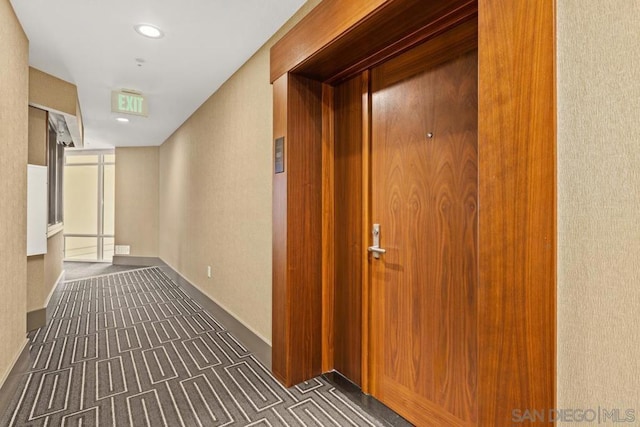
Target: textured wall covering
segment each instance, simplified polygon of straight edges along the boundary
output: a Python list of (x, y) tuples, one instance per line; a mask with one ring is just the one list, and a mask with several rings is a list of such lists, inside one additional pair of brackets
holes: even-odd
[(48, 119), (46, 111), (41, 109), (29, 106), (29, 108), (28, 159), (28, 163), (34, 165), (47, 166), (47, 159), (48, 155), (47, 144), (48, 125), (47, 121)]
[(31, 104), (45, 107), (74, 116), (76, 115), (78, 106), (77, 97), (77, 89), (75, 85), (43, 72), (37, 69), (29, 67), (29, 85), (30, 91), (29, 96), (29, 100)]
[[(64, 246), (63, 232), (59, 232), (47, 240), (47, 253), (43, 255), (32, 256), (27, 258), (27, 312), (44, 308), (48, 298), (62, 271), (63, 266)], [(47, 148), (47, 139), (48, 127), (46, 111), (29, 106), (28, 164), (46, 166), (48, 153)]]
[[(160, 257), (270, 344), (271, 334), (271, 272), (272, 124), (272, 88), (269, 82), (269, 50), (272, 44), (320, 1), (314, 0), (306, 3), (296, 15), (211, 97), (160, 147)], [(211, 280), (206, 276), (208, 264), (212, 267), (213, 274)]]
[(44, 307), (43, 303), (46, 295), (43, 296), (43, 291), (45, 280), (45, 255), (36, 255), (27, 257), (27, 300), (26, 311), (29, 312), (40, 309)]
[(116, 148), (115, 186), (115, 239), (116, 245), (131, 245), (131, 256), (150, 257), (158, 257), (158, 234), (159, 216), (158, 212), (159, 194), (159, 147), (137, 147), (133, 148)]
[(45, 308), (48, 299), (62, 272), (64, 251), (64, 242), (63, 233), (59, 232), (51, 237), (47, 241), (47, 254), (43, 255), (31, 256), (27, 258), (27, 312)]
[(640, 57), (639, 40), (640, 3), (636, 0), (618, 0), (611, 2), (592, 0), (558, 0), (557, 12), (558, 36), (558, 357), (558, 407), (563, 408), (607, 407), (636, 409), (636, 423), (640, 418), (640, 327), (640, 265), (638, 261), (640, 250), (640, 104)]
[(45, 274), (45, 278), (43, 290), (43, 308), (49, 300), (46, 299), (50, 296), (53, 289), (61, 275), (63, 267), (64, 249), (64, 241), (63, 232), (59, 232), (48, 239), (47, 246), (47, 253), (45, 257), (45, 263), (44, 268)]
[(3, 382), (15, 359), (25, 342), (26, 320), (26, 198), (28, 114), (28, 41), (18, 21), (8, 0), (0, 0), (0, 202), (0, 243), (1, 247), (0, 266), (0, 384)]

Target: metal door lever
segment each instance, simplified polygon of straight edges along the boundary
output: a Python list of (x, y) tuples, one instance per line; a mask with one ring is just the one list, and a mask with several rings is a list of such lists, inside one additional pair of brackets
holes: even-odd
[(372, 233), (373, 246), (368, 247), (368, 251), (373, 253), (373, 257), (376, 259), (379, 259), (381, 254), (385, 254), (386, 250), (380, 247), (380, 224), (373, 224)]
[(386, 250), (378, 247), (376, 246), (370, 246), (369, 248), (368, 246), (368, 251), (374, 253), (374, 257), (378, 258), (380, 257), (375, 255), (379, 254), (385, 254), (386, 252)]

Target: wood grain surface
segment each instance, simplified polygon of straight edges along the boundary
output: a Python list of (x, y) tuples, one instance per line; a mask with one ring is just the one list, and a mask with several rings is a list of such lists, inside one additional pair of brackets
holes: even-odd
[[(330, 205), (335, 209), (337, 181), (331, 181), (331, 120), (334, 107), (323, 101), (331, 91), (316, 79), (336, 84), (353, 75), (361, 75), (362, 146), (361, 155), (361, 249), (369, 244), (371, 223), (381, 221), (369, 216), (377, 193), (369, 188), (369, 177), (378, 175), (370, 168), (378, 150), (369, 145), (372, 134), (402, 130), (403, 137), (415, 142), (434, 126), (424, 118), (437, 115), (419, 96), (427, 82), (403, 95), (390, 95), (395, 106), (383, 115), (392, 121), (385, 129), (371, 123), (379, 113), (368, 89), (370, 80), (376, 80), (376, 96), (387, 96), (431, 69), (437, 69), (478, 44), (478, 95), (468, 103), (477, 105), (478, 196), (477, 201), (477, 278), (468, 270), (471, 260), (461, 266), (452, 261), (453, 252), (471, 246), (445, 242), (460, 237), (460, 230), (437, 234), (433, 224), (447, 225), (447, 213), (464, 223), (470, 218), (454, 214), (463, 174), (451, 166), (437, 176), (427, 175), (422, 161), (436, 163), (435, 157), (402, 149), (398, 156), (379, 162), (388, 169), (401, 160), (415, 166), (392, 177), (416, 176), (439, 183), (414, 185), (415, 193), (398, 193), (397, 201), (404, 207), (402, 222), (392, 222), (391, 231), (403, 224), (414, 224), (417, 230), (391, 246), (382, 271), (361, 251), (362, 282), (386, 280), (385, 274), (403, 274), (403, 263), (414, 265), (418, 272), (401, 281), (400, 289), (421, 276), (435, 280), (440, 293), (417, 292), (411, 297), (385, 294), (380, 286), (362, 287), (361, 382), (364, 392), (380, 391), (396, 397), (392, 407), (421, 425), (511, 426), (513, 409), (546, 409), (555, 407), (555, 272), (556, 268), (555, 87), (555, 0), (534, 2), (503, 0), (454, 1), (382, 0), (325, 0), (272, 48), (271, 79), (274, 83), (274, 137), (286, 135), (286, 172), (274, 177), (273, 368), (277, 377), (288, 386), (332, 365), (337, 315), (330, 315), (336, 307), (318, 307), (317, 300), (329, 305), (336, 289), (330, 285), (336, 246), (326, 236), (337, 236)], [(398, 332), (407, 328), (414, 332), (408, 343), (391, 347), (388, 355), (378, 350), (382, 336), (368, 331), (384, 331), (377, 300), (389, 315), (394, 304), (404, 316), (392, 325)], [(407, 260), (399, 255), (403, 245), (418, 245), (426, 231), (428, 246), (419, 251), (451, 268), (426, 267), (415, 257)], [(415, 348), (429, 333), (437, 336), (423, 357), (433, 370), (420, 369)], [(469, 152), (455, 147), (452, 137), (440, 146), (447, 152), (450, 166)], [(456, 94), (465, 88), (442, 83), (435, 92)], [(438, 218), (422, 221), (426, 206), (437, 204)], [(409, 46), (423, 53), (422, 61), (407, 60)], [(412, 196), (420, 189), (432, 191), (426, 201)], [(476, 326), (476, 341), (458, 339)], [(464, 287), (449, 286), (462, 270)], [(470, 324), (467, 316), (475, 303), (477, 323)], [(387, 247), (389, 226), (382, 225), (382, 242)], [(445, 316), (466, 307), (465, 316)], [(439, 177), (448, 175), (458, 177), (448, 184)], [(404, 27), (400, 16), (414, 15)], [(476, 295), (467, 284), (477, 279)], [(429, 397), (414, 399), (414, 389)], [(415, 130), (409, 120), (424, 121)], [(443, 133), (434, 131), (434, 140), (440, 140)], [(379, 371), (381, 367), (389, 372), (387, 379)], [(376, 73), (367, 71), (375, 63)]]
[(335, 303), (335, 368), (356, 384), (361, 385), (362, 286), (362, 253), (367, 249), (362, 246), (362, 102), (362, 77), (356, 77), (337, 87), (335, 91), (335, 253), (336, 276)]
[[(474, 425), (477, 417), (477, 221), (478, 217), (477, 122), (477, 50), (426, 69), (410, 65), (430, 63), (425, 49), (415, 49), (373, 70), (372, 84), (372, 222), (381, 224), (381, 246), (388, 251), (378, 260), (372, 260), (372, 351), (376, 353), (374, 396), (418, 425)], [(416, 75), (408, 76), (407, 69), (416, 71)]]
[[(285, 156), (285, 173), (274, 175), (274, 203), (273, 314), (272, 361), (274, 374), (286, 385), (290, 386), (320, 374), (322, 370), (322, 140), (322, 84), (299, 76), (290, 74), (277, 82), (278, 96), (274, 97), (275, 108), (274, 115), (274, 131), (282, 132), (283, 121), (286, 123)], [(286, 107), (286, 121), (281, 117), (283, 96)]]
[(288, 70), (325, 82), (338, 74), (337, 79), (344, 80), (372, 66), (380, 63), (424, 41), (441, 33), (474, 16), (477, 12), (477, 0), (435, 0), (427, 2), (423, 0), (364, 0), (325, 0), (271, 48), (271, 82)]
[[(272, 360), (272, 372), (283, 383), (288, 376), (288, 368), (287, 349), (289, 340), (287, 334), (287, 314), (289, 310), (287, 303), (287, 177), (288, 170), (287, 163), (287, 100), (288, 75), (284, 74), (273, 85), (274, 95), (273, 140), (281, 137), (285, 137), (285, 167), (283, 173), (273, 175), (273, 193), (272, 216), (273, 227), (272, 234)], [(273, 160), (275, 164), (275, 151)], [(272, 151), (276, 150), (274, 145)]]
[[(362, 150), (361, 154), (362, 176), (362, 231), (361, 236), (363, 249), (370, 245), (371, 233), (371, 223), (370, 219), (371, 211), (371, 104), (371, 70), (365, 70), (361, 76), (362, 124)], [(371, 302), (371, 286), (369, 277), (370, 269), (370, 260), (369, 253), (363, 250), (361, 254), (362, 294), (362, 344), (361, 349), (362, 353), (361, 364), (362, 379), (361, 386), (364, 393), (371, 394), (371, 378), (370, 374), (372, 363), (370, 348)]]
[(335, 283), (336, 279), (335, 270), (335, 246), (334, 242), (335, 226), (335, 166), (334, 103), (334, 87), (323, 83), (322, 88), (322, 372), (333, 371), (335, 364)]
[(514, 409), (549, 409), (555, 407), (556, 303), (556, 189), (555, 166), (556, 143), (555, 56), (555, 1), (489, 1), (480, 1), (479, 26), (479, 160), (481, 214), (480, 225), (479, 359), (480, 425), (509, 426)]
[(288, 124), (287, 164), (288, 168), (287, 207), (287, 283), (289, 314), (288, 332), (290, 344), (288, 349), (290, 368), (288, 385), (296, 384), (321, 373), (322, 355), (322, 256), (320, 248), (322, 237), (322, 138), (321, 130), (322, 116), (322, 85), (318, 82), (295, 75), (289, 75)]
[(324, 0), (317, 6), (271, 48), (270, 55), (270, 73), (272, 82), (283, 74), (292, 70), (302, 62), (321, 49), (327, 44), (340, 37), (362, 19), (389, 0)]

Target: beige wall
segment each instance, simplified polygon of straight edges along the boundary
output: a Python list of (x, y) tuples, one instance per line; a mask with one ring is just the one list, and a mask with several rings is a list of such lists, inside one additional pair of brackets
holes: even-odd
[[(263, 47), (188, 119), (160, 148), (160, 257), (270, 344), (271, 337), (271, 262), (272, 134), (272, 90), (269, 80), (269, 46), (320, 1), (314, 0), (305, 5), (274, 38)], [(210, 279), (206, 275), (209, 264), (213, 273)]]
[(47, 245), (47, 253), (45, 257), (44, 269), (45, 273), (44, 289), (42, 295), (44, 297), (43, 304), (48, 304), (48, 299), (61, 274), (63, 269), (64, 247), (64, 241), (63, 232), (59, 232), (53, 236), (48, 238)]
[(0, 383), (4, 382), (6, 376), (18, 354), (25, 343), (26, 317), (26, 190), (28, 131), (28, 41), (18, 21), (8, 0), (0, 0), (0, 121), (2, 128), (0, 135), (0, 242), (2, 246), (2, 255), (0, 261)]
[(83, 144), (84, 130), (79, 101), (78, 102), (77, 87), (73, 84), (68, 82), (34, 68), (29, 67), (29, 101), (30, 105), (47, 110), (63, 114), (68, 126), (76, 148), (81, 148)]
[[(48, 301), (48, 297), (53, 289), (63, 269), (63, 261), (64, 241), (62, 231), (47, 240), (47, 254), (27, 257), (27, 312), (43, 309)], [(28, 111), (28, 163), (37, 165), (46, 166), (48, 153), (47, 146), (48, 123), (46, 111), (29, 106)]]
[(115, 186), (115, 245), (131, 245), (130, 256), (151, 257), (158, 257), (159, 195), (159, 147), (137, 147), (133, 148), (116, 148)]
[(640, 274), (639, 262), (640, 242), (640, 51), (638, 44), (640, 5), (636, 0), (618, 0), (611, 2), (576, 0), (559, 0), (557, 9), (558, 51), (558, 407), (563, 408), (634, 408), (637, 422), (640, 418)]
[(76, 86), (70, 83), (36, 69), (29, 67), (29, 100), (32, 105), (40, 106), (73, 116), (78, 113), (77, 90)]
[(63, 233), (59, 232), (47, 240), (47, 254), (27, 257), (27, 313), (45, 308), (48, 302), (50, 296), (62, 272), (63, 266), (63, 262), (64, 242)]
[(29, 143), (28, 148), (28, 163), (34, 165), (47, 166), (47, 159), (48, 155), (47, 146), (47, 132), (48, 134), (47, 112), (44, 110), (29, 106), (29, 130), (28, 139)]
[[(45, 273), (44, 265), (45, 255), (35, 255), (27, 257), (27, 302), (26, 311), (30, 312), (44, 308), (44, 301), (46, 297), (41, 295), (44, 293)], [(47, 242), (47, 246), (49, 246), (49, 242)]]

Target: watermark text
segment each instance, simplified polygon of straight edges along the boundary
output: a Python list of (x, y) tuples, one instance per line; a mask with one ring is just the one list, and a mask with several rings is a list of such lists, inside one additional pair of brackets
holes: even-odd
[(514, 409), (512, 412), (512, 422), (517, 423), (543, 423), (554, 422), (577, 423), (592, 423), (596, 424), (613, 423), (635, 423), (637, 419), (635, 409), (607, 408), (597, 407), (595, 408), (575, 408), (553, 409)]

